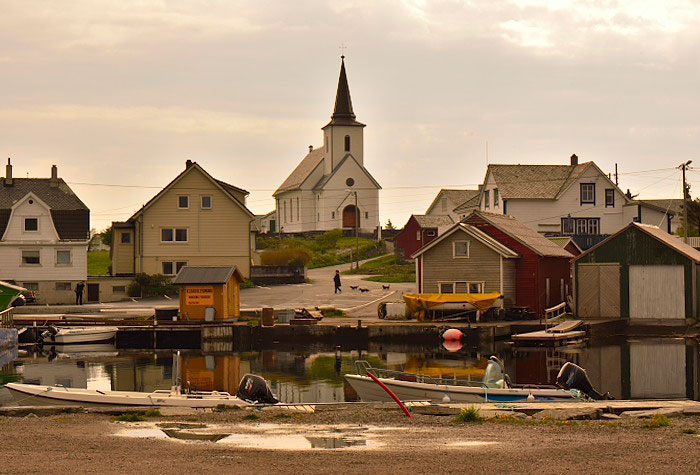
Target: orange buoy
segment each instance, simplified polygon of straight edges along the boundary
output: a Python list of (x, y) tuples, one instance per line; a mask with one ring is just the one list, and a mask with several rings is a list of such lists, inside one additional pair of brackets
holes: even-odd
[(460, 341), (463, 339), (464, 335), (460, 330), (453, 328), (446, 330), (442, 335), (443, 339), (447, 341)]

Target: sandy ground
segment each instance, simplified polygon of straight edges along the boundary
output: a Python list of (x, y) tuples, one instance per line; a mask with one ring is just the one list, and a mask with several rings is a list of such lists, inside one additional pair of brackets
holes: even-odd
[[(413, 421), (406, 419), (396, 409), (357, 407), (326, 410), (311, 414), (294, 414), (270, 412), (230, 411), (174, 418), (152, 418), (145, 422), (114, 422), (110, 416), (91, 414), (63, 415), (44, 417), (0, 417), (2, 436), (0, 473), (13, 473), (304, 473), (344, 474), (353, 473), (558, 473), (572, 472), (645, 473), (699, 473), (700, 464), (700, 418), (685, 416), (673, 418), (671, 427), (645, 429), (643, 420), (626, 418), (613, 421), (559, 421), (539, 418), (504, 422), (457, 423), (451, 418), (415, 414)], [(322, 430), (332, 434), (366, 434), (373, 443), (369, 446), (340, 449), (290, 450), (258, 450), (217, 442), (185, 442), (162, 438), (123, 437), (116, 434), (140, 428), (152, 428), (179, 421), (204, 423), (208, 430), (257, 434), (264, 428), (303, 433)]]

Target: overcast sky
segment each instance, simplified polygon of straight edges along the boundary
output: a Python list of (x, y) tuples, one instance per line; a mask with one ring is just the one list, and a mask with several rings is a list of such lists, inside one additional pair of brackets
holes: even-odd
[[(381, 221), (402, 225), (412, 213), (423, 213), (440, 187), (474, 187), (483, 180), (487, 163), (567, 163), (572, 152), (610, 172), (619, 164), (621, 186), (648, 198), (681, 197), (680, 173), (671, 168), (691, 158), (700, 166), (700, 8), (693, 0), (599, 0), (301, 1), (0, 0), (0, 157), (12, 157), (15, 176), (48, 177), (52, 163), (92, 211), (92, 226), (101, 229), (130, 215), (183, 169), (186, 158), (197, 161), (215, 177), (251, 191), (247, 205), (259, 215), (273, 209), (272, 193), (304, 156), (309, 146), (322, 144), (321, 129), (332, 112), (339, 67), (340, 44), (346, 44), (347, 71), (355, 112), (365, 128), (365, 165), (384, 188), (380, 195)], [(700, 171), (688, 175), (700, 196)]]

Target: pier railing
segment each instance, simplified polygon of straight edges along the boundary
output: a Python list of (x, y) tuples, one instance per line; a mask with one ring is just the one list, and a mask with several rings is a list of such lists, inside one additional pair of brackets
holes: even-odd
[(0, 328), (14, 328), (13, 314), (14, 308), (11, 307), (1, 312), (0, 313)]

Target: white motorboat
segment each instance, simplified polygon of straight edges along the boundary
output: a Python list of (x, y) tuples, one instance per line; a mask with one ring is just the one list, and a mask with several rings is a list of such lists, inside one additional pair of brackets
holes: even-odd
[(157, 390), (150, 393), (125, 391), (104, 391), (92, 389), (74, 388), (15, 383), (9, 383), (5, 385), (18, 405), (42, 405), (90, 407), (95, 406), (148, 406), (169, 407), (214, 408), (220, 406), (250, 406), (251, 403), (225, 392), (204, 392), (182, 393), (177, 386), (167, 390)]
[(529, 385), (513, 385), (504, 371), (502, 362), (498, 358), (491, 356), (482, 382), (448, 379), (436, 379), (426, 376), (373, 368), (365, 361), (357, 361), (358, 374), (346, 374), (345, 378), (363, 401), (392, 401), (391, 395), (367, 374), (372, 374), (402, 401), (415, 401), (428, 400), (435, 403), (528, 402), (569, 401), (610, 398), (608, 394), (602, 395), (593, 389), (583, 369), (571, 363), (566, 363), (560, 371), (557, 380), (561, 387)]
[(48, 329), (41, 334), (41, 338), (44, 343), (59, 344), (91, 343), (109, 341), (115, 339), (119, 327), (109, 326), (59, 327), (51, 325)]

